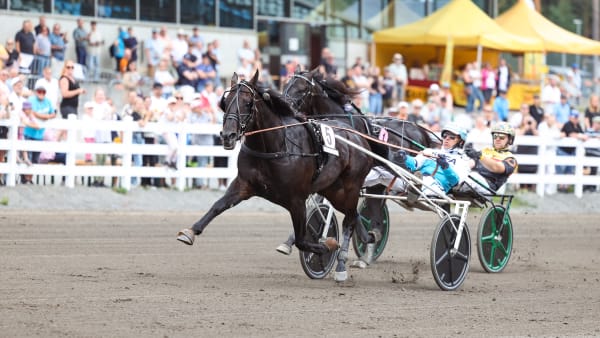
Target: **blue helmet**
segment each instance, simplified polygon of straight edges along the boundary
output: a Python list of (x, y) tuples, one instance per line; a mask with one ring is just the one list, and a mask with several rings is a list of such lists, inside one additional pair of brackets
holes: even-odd
[(463, 142), (466, 141), (467, 133), (467, 131), (462, 127), (455, 123), (450, 123), (448, 124), (442, 128), (441, 132), (442, 138), (446, 132), (449, 132), (460, 137)]

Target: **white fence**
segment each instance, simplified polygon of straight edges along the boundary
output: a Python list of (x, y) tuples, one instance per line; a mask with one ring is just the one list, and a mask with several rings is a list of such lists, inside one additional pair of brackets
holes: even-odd
[[(141, 129), (135, 121), (94, 121), (93, 130), (106, 130), (122, 132), (122, 143), (85, 143), (81, 136), (82, 131), (90, 128), (89, 121), (77, 120), (73, 114), (68, 120), (56, 119), (45, 122), (43, 127), (67, 131), (66, 141), (60, 142), (18, 140), (17, 130), (19, 123), (18, 119), (0, 120), (0, 125), (6, 125), (10, 128), (8, 139), (0, 140), (0, 149), (8, 150), (6, 163), (0, 163), (0, 174), (7, 174), (6, 185), (14, 186), (20, 174), (48, 175), (65, 177), (64, 185), (71, 188), (76, 185), (76, 177), (100, 176), (109, 177), (120, 177), (120, 186), (128, 191), (131, 187), (131, 177), (175, 178), (176, 189), (184, 190), (190, 178), (234, 178), (237, 174), (237, 158), (239, 147), (229, 151), (220, 146), (199, 146), (187, 144), (187, 134), (219, 135), (221, 125), (209, 124), (173, 124), (149, 123)], [(153, 132), (160, 136), (167, 131), (177, 133), (178, 139), (176, 170), (164, 166), (154, 167), (138, 167), (132, 165), (132, 154), (153, 155), (163, 156), (167, 154), (168, 149), (166, 144), (132, 144), (132, 135), (134, 131)], [(24, 150), (31, 151), (66, 153), (66, 165), (44, 164), (36, 164), (29, 166), (17, 163), (17, 153)], [(186, 157), (199, 156), (229, 157), (228, 168), (202, 167), (204, 168), (186, 167)], [(115, 154), (121, 157), (121, 164), (114, 166), (88, 165), (77, 165), (78, 159), (83, 159), (85, 153), (98, 154)]]
[[(187, 134), (205, 134), (218, 135), (221, 129), (221, 125), (207, 124), (182, 124), (168, 125), (156, 123), (149, 123), (142, 129), (134, 121), (103, 121), (95, 122), (93, 129), (122, 131), (122, 143), (93, 144), (84, 142), (80, 136), (82, 130), (89, 128), (88, 122), (78, 120), (73, 116), (68, 120), (56, 119), (45, 123), (44, 127), (67, 130), (67, 139), (63, 142), (43, 142), (18, 140), (16, 131), (19, 123), (18, 119), (0, 120), (0, 125), (8, 125), (10, 129), (8, 140), (0, 140), (0, 149), (8, 150), (8, 161), (0, 164), (0, 174), (7, 174), (7, 185), (13, 186), (20, 174), (64, 176), (66, 187), (75, 187), (76, 177), (102, 176), (111, 177), (121, 177), (120, 186), (128, 191), (131, 187), (131, 177), (152, 177), (175, 178), (176, 189), (185, 190), (190, 178), (234, 178), (237, 174), (237, 156), (239, 152), (239, 146), (233, 151), (224, 150), (222, 146), (199, 146), (187, 145)], [(573, 139), (549, 139), (531, 136), (518, 136), (514, 145), (529, 145), (538, 147), (538, 155), (517, 155), (519, 165), (538, 165), (537, 174), (515, 173), (509, 179), (508, 184), (535, 184), (537, 194), (544, 196), (547, 187), (560, 184), (575, 185), (574, 194), (581, 198), (584, 185), (600, 185), (600, 176), (584, 175), (584, 167), (600, 167), (600, 157), (585, 157), (585, 148), (600, 148), (600, 140), (596, 139), (583, 142)], [(164, 156), (167, 152), (167, 146), (163, 144), (146, 145), (132, 144), (132, 135), (134, 131), (154, 132), (159, 135), (169, 131), (178, 133), (177, 171), (166, 167), (138, 167), (132, 166), (131, 154), (139, 154)], [(22, 150), (31, 151), (49, 151), (66, 153), (66, 165), (36, 164), (29, 166), (17, 163), (17, 152)], [(81, 159), (85, 153), (117, 154), (122, 157), (121, 164), (116, 166), (77, 165), (77, 159)], [(190, 156), (229, 157), (228, 168), (218, 168), (210, 167), (198, 168), (186, 167), (186, 159)], [(557, 156), (555, 148), (559, 146), (576, 147), (576, 156)], [(575, 166), (575, 173), (570, 175), (555, 174), (553, 168), (557, 165)]]

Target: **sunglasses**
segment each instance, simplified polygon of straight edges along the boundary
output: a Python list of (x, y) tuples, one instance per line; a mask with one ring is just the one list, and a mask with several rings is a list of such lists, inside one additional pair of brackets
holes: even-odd
[(45, 94), (47, 92), (44, 90), (36, 90), (37, 93), (41, 94)]
[(67, 69), (74, 69), (74, 66), (68, 66), (64, 67)]
[(175, 97), (176, 100), (183, 100), (183, 97)]
[(458, 139), (458, 136), (447, 133), (441, 137), (443, 137), (443, 139), (447, 139), (454, 140)]
[(493, 139), (496, 139), (503, 140), (507, 139), (507, 136), (506, 135), (498, 134), (494, 134), (492, 135)]

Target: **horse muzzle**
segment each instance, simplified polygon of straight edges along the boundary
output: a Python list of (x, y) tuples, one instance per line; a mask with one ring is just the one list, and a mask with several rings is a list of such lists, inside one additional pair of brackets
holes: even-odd
[(221, 132), (220, 134), (223, 144), (224, 149), (229, 150), (235, 149), (235, 145), (237, 140), (237, 133), (226, 133)]

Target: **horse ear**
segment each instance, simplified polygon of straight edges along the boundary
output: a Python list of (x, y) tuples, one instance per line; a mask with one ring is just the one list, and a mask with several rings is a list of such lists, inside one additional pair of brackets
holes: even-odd
[(259, 72), (257, 69), (251, 81), (251, 82), (255, 86), (258, 81), (259, 76)]
[(231, 80), (231, 85), (230, 85), (231, 87), (235, 86), (238, 82), (238, 76), (236, 72), (234, 72), (232, 77)]
[(317, 67), (315, 68), (311, 71), (311, 74), (315, 75), (314, 74), (322, 73), (318, 70), (321, 68)]

